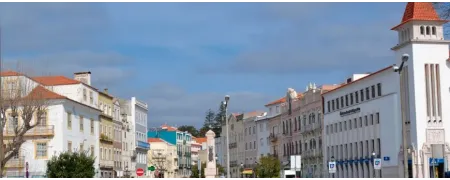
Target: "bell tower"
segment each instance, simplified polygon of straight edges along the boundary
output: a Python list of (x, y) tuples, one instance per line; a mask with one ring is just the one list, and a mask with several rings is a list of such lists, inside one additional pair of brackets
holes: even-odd
[(399, 71), (400, 75), (400, 100), (402, 108), (402, 117), (405, 124), (406, 134), (404, 138), (406, 142), (404, 150), (408, 149), (408, 151), (413, 152), (410, 157), (414, 160), (414, 165), (410, 165), (415, 173), (413, 173), (415, 178), (426, 178), (433, 177), (434, 170), (430, 170), (430, 160), (438, 159), (442, 162), (450, 157), (450, 153), (446, 145), (450, 142), (450, 102), (450, 82), (446, 80), (450, 75), (449, 47), (450, 41), (444, 39), (444, 32), (443, 25), (448, 21), (440, 19), (431, 2), (409, 2), (406, 6), (403, 17), (400, 24), (390, 29), (398, 32), (398, 44), (391, 49), (395, 52), (396, 64), (404, 63), (404, 67)]

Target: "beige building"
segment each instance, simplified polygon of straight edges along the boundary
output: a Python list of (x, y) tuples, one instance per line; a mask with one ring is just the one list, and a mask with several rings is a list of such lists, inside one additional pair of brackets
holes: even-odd
[(176, 146), (165, 141), (159, 138), (149, 138), (147, 143), (150, 143), (151, 148), (148, 152), (147, 157), (148, 163), (148, 167), (153, 166), (155, 167), (155, 171), (151, 172), (152, 171), (147, 171), (147, 177), (154, 178), (162, 177), (165, 178), (180, 178), (182, 177), (177, 177), (178, 163), (177, 147)]
[(270, 132), (269, 138), (270, 144), (270, 154), (273, 156), (279, 158), (277, 159), (282, 159), (283, 155), (281, 145), (282, 136), (281, 117), (281, 107), (284, 106), (285, 102), (285, 98), (284, 97), (272, 102), (265, 105), (269, 110), (267, 116), (269, 120), (268, 124)]
[(114, 124), (112, 114), (113, 116), (113, 96), (109, 95), (107, 89), (103, 92), (99, 92), (99, 109), (103, 111), (100, 115), (100, 170), (100, 174), (102, 178), (112, 178), (116, 177), (113, 168), (114, 170), (114, 129), (115, 125)]
[(126, 131), (126, 127), (125, 124), (121, 121), (123, 121), (120, 110), (120, 103), (118, 99), (114, 97), (113, 102), (113, 113), (114, 135), (114, 140), (113, 144), (114, 150), (114, 168), (113, 168), (116, 174), (115, 178), (116, 177), (122, 177), (123, 175), (124, 165), (122, 160), (123, 150), (121, 149), (125, 148), (122, 145), (122, 131)]

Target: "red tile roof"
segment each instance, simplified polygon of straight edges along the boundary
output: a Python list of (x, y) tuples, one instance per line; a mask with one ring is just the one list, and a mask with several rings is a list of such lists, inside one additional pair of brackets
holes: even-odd
[(47, 89), (39, 85), (40, 86), (35, 87), (25, 98), (26, 99), (64, 99), (67, 97), (58, 94)]
[(178, 131), (178, 129), (177, 128), (166, 125), (162, 125), (161, 127), (162, 129), (166, 129), (168, 131)]
[(392, 28), (391, 30), (393, 30), (402, 25), (408, 22), (413, 20), (432, 21), (439, 21), (446, 22), (446, 20), (442, 20), (437, 13), (434, 8), (432, 2), (408, 2), (406, 6), (402, 20), (400, 24)]
[(43, 76), (41, 77), (33, 77), (32, 79), (43, 85), (48, 86), (63, 85), (78, 84), (82, 82), (72, 79), (62, 76)]
[(165, 142), (159, 138), (148, 138), (148, 142), (150, 143), (155, 142)]
[(285, 97), (283, 97), (279, 99), (271, 102), (265, 105), (266, 107), (269, 106), (278, 104), (286, 102)]
[(201, 138), (195, 138), (195, 141), (200, 144), (202, 144), (202, 143), (207, 141), (207, 138), (205, 137)]
[(327, 92), (322, 93), (322, 95), (327, 94), (331, 92), (333, 92), (344, 87), (357, 82), (367, 78), (375, 75), (385, 71), (386, 70), (392, 69), (392, 65), (387, 67), (370, 74), (361, 78), (356, 80), (349, 83), (343, 84), (336, 88)]
[(19, 76), (23, 75), (23, 74), (13, 71), (3, 71), (5, 72), (1, 72), (0, 75), (1, 76)]

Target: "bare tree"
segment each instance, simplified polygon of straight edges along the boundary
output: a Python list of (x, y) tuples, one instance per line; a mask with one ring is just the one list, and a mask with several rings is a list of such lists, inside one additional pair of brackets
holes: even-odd
[(159, 171), (158, 172), (163, 174), (167, 171), (168, 167), (166, 167), (170, 164), (171, 164), (170, 158), (167, 157), (168, 154), (167, 153), (164, 149), (152, 149), (150, 155), (150, 156), (148, 159), (151, 165), (155, 166), (155, 170)]
[(2, 72), (0, 83), (0, 126), (1, 124), (0, 133), (0, 139), (2, 147), (0, 150), (0, 177), (2, 177), (7, 163), (13, 157), (18, 154), (22, 144), (27, 140), (26, 137), (27, 132), (39, 125), (46, 115), (46, 110), (49, 102), (47, 98), (49, 92), (44, 87), (40, 86), (25, 75), (20, 73), (12, 72)]
[[(441, 19), (448, 20), (450, 20), (450, 3), (448, 2), (433, 2), (433, 5)], [(444, 27), (444, 34), (446, 35), (450, 35), (450, 30), (446, 27)]]

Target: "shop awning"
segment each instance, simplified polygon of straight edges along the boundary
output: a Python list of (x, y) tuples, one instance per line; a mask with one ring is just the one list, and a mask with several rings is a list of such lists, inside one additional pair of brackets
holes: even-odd
[(241, 173), (243, 174), (247, 174), (245, 175), (249, 174), (251, 174), (249, 175), (253, 174), (253, 170), (251, 169), (246, 169)]

